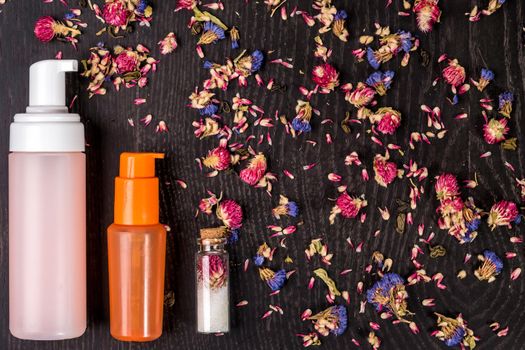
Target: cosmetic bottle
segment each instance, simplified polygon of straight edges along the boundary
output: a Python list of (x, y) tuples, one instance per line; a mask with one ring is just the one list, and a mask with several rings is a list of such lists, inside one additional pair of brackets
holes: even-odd
[(24, 113), (15, 115), (10, 131), (9, 182), (9, 329), (16, 338), (35, 340), (57, 340), (79, 337), (84, 333), (86, 326), (86, 221), (85, 217), (86, 169), (84, 128), (78, 114), (69, 113), (65, 101), (65, 72), (76, 72), (78, 68), (77, 60), (48, 60), (35, 63), (30, 67), (29, 105)]
[(229, 254), (225, 249), (226, 239), (225, 235), (227, 231), (223, 228), (210, 228), (201, 230), (201, 236), (198, 241), (199, 245), (199, 250), (196, 257), (197, 329), (199, 333), (227, 333), (230, 329), (230, 307), (229, 284)]
[(110, 327), (111, 335), (118, 340), (143, 342), (160, 338), (162, 331), (164, 292), (166, 242), (166, 231), (163, 225), (159, 223), (159, 181), (155, 174), (155, 159), (165, 157), (161, 153), (122, 153), (120, 157), (120, 174), (115, 180), (114, 222), (108, 229), (108, 254), (110, 313)]

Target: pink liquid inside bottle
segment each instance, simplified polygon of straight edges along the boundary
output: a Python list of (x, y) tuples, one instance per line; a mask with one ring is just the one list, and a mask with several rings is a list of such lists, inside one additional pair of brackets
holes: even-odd
[(9, 155), (9, 192), (10, 228), (9, 232), (10, 300), (10, 330), (13, 335), (21, 339), (51, 340), (78, 337), (84, 333), (86, 326), (86, 304), (85, 183), (85, 155), (81, 153), (28, 153), (16, 152)]

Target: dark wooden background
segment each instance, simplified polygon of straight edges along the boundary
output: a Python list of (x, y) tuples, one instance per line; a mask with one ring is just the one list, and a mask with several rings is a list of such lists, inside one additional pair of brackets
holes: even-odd
[[(525, 265), (523, 246), (509, 243), (510, 235), (520, 235), (522, 228), (489, 230), (484, 224), (475, 243), (462, 246), (438, 228), (432, 178), (442, 171), (455, 172), (461, 180), (472, 179), (477, 172), (480, 186), (463, 194), (473, 195), (481, 207), (488, 208), (497, 199), (521, 201), (512, 175), (504, 166), (504, 160), (514, 164), (517, 178), (525, 176), (525, 153), (508, 151), (483, 143), (478, 91), (462, 96), (460, 104), (454, 108), (444, 101), (449, 91), (441, 84), (433, 88), (431, 82), (440, 72), (436, 60), (443, 51), (458, 59), (475, 78), (485, 65), (496, 72), (496, 81), (488, 90), (494, 98), (503, 90), (512, 90), (516, 97), (511, 127), (520, 145), (525, 143), (523, 105), (525, 70), (522, 30), (525, 19), (525, 4), (519, 0), (509, 0), (499, 12), (472, 25), (463, 14), (477, 4), (485, 6), (488, 0), (442, 1), (442, 22), (428, 36), (418, 32), (422, 48), (430, 53), (431, 64), (425, 68), (416, 54), (407, 68), (399, 69), (399, 57), (383, 67), (396, 69), (394, 87), (380, 103), (398, 108), (404, 114), (401, 128), (389, 141), (401, 144), (406, 150), (410, 131), (423, 129), (427, 121), (418, 108), (422, 104), (441, 106), (449, 133), (445, 139), (409, 152), (405, 157), (393, 155), (398, 165), (412, 158), (430, 171), (426, 192), (415, 213), (414, 224), (403, 236), (394, 231), (394, 220), (382, 221), (376, 207), (385, 205), (395, 214), (395, 198), (407, 199), (407, 180), (396, 181), (387, 189), (379, 188), (374, 181), (362, 182), (356, 169), (344, 166), (344, 156), (356, 149), (371, 172), (372, 157), (383, 150), (364, 138), (354, 139), (357, 132), (365, 133), (365, 125), (346, 136), (338, 126), (349, 106), (340, 92), (313, 98), (322, 115), (338, 121), (334, 126), (320, 124), (320, 117), (313, 121), (314, 130), (309, 138), (319, 142), (315, 148), (307, 144), (304, 136), (294, 140), (285, 135), (281, 125), (273, 130), (273, 144), (256, 147), (268, 155), (271, 170), (280, 175), (271, 199), (263, 190), (250, 188), (230, 173), (210, 179), (200, 174), (194, 160), (215, 146), (215, 140), (196, 140), (191, 122), (199, 115), (185, 107), (189, 94), (207, 75), (194, 51), (195, 40), (186, 28), (189, 13), (174, 13), (175, 1), (154, 1), (155, 13), (151, 29), (141, 28), (121, 39), (94, 36), (101, 25), (86, 8), (82, 18), (90, 24), (81, 37), (78, 51), (63, 43), (41, 44), (32, 33), (34, 23), (41, 14), (60, 18), (66, 9), (57, 1), (47, 5), (38, 0), (10, 0), (0, 12), (0, 342), (1, 349), (231, 349), (300, 349), (300, 340), (295, 334), (311, 330), (311, 324), (300, 322), (300, 313), (309, 306), (316, 311), (326, 307), (325, 288), (320, 282), (310, 291), (305, 287), (318, 261), (307, 263), (303, 252), (310, 239), (321, 236), (335, 254), (329, 273), (336, 278), (339, 288), (351, 290), (349, 330), (343, 336), (323, 338), (323, 348), (356, 348), (351, 342), (353, 336), (367, 349), (368, 321), (379, 322), (383, 349), (437, 349), (445, 346), (429, 335), (435, 321), (432, 311), (450, 314), (462, 313), (480, 338), (479, 349), (521, 349), (525, 341), (525, 278), (510, 282), (510, 269)], [(8, 130), (13, 114), (24, 111), (28, 101), (28, 68), (33, 61), (52, 58), (61, 49), (65, 58), (87, 58), (88, 48), (103, 40), (109, 45), (142, 43), (153, 49), (153, 55), (162, 60), (145, 89), (125, 89), (88, 100), (85, 80), (72, 84), (71, 95), (80, 94), (74, 109), (83, 116), (87, 131), (88, 189), (88, 330), (81, 338), (60, 342), (34, 342), (17, 340), (8, 331), (8, 279), (7, 174)], [(164, 332), (159, 340), (145, 344), (129, 344), (111, 339), (108, 315), (106, 228), (113, 219), (113, 180), (118, 168), (118, 158), (121, 151), (158, 151), (167, 153), (167, 159), (159, 163), (162, 221), (171, 227), (168, 242), (166, 290), (175, 292), (175, 306), (165, 309)], [(194, 218), (195, 209), (206, 188), (241, 202), (246, 218), (240, 240), (232, 250), (233, 301), (249, 300), (249, 306), (233, 309), (234, 325), (231, 334), (221, 337), (196, 335), (193, 257), (196, 250), (195, 239), (200, 228), (214, 223), (202, 217)], [(274, 57), (293, 57), (294, 70), (267, 64), (261, 75), (287, 85), (288, 92), (271, 94), (249, 81), (250, 88), (239, 91), (272, 114), (277, 109), (292, 116), (299, 85), (312, 83), (300, 70), (309, 72), (315, 63), (312, 54), (316, 32), (296, 17), (283, 22), (278, 15), (270, 18), (262, 1), (227, 1), (220, 19), (241, 29), (241, 46), (250, 49), (275, 50)], [(438, 234), (434, 242), (444, 245), (449, 253), (441, 259), (420, 258), (429, 274), (443, 272), (448, 289), (441, 291), (431, 283), (409, 287), (410, 305), (422, 333), (412, 335), (407, 327), (380, 320), (369, 305), (364, 314), (358, 314), (360, 297), (354, 291), (359, 280), (369, 287), (376, 278), (362, 272), (375, 249), (394, 259), (394, 270), (406, 277), (413, 269), (409, 262), (410, 249), (418, 240), (416, 229), (420, 221)], [(271, 297), (254, 268), (243, 274), (241, 264), (265, 240), (276, 247), (278, 239), (270, 239), (266, 225), (274, 223), (270, 213), (281, 192), (300, 203), (304, 225), (287, 241), (288, 251), (280, 249), (273, 266), (278, 266), (288, 253), (294, 260), (292, 267), (298, 271), (279, 295)], [(384, 0), (334, 1), (349, 12), (350, 42), (344, 45), (328, 33), (324, 42), (335, 51), (331, 60), (341, 71), (343, 82), (363, 80), (373, 70), (366, 64), (356, 64), (351, 54), (362, 31), (372, 32), (374, 22), (416, 32), (415, 17), (398, 17), (401, 0), (386, 9)], [(333, 227), (328, 225), (328, 215), (337, 189), (325, 176), (331, 171), (341, 174), (354, 193), (365, 192), (369, 201), (367, 223), (338, 219)], [(455, 279), (467, 251), (475, 255), (488, 248), (503, 256), (507, 250), (519, 253), (513, 261), (507, 261), (502, 275), (492, 284), (478, 282), (472, 275), (472, 264), (466, 267), (470, 275), (464, 280)], [(160, 57), (156, 43), (170, 31), (175, 31), (181, 45), (174, 55)], [(220, 61), (230, 53), (228, 42), (205, 49), (210, 58)], [(510, 328), (508, 337), (497, 338), (487, 325), (494, 320)], [(285, 313), (260, 320), (270, 303), (283, 306)], [(355, 242), (366, 241), (361, 255), (350, 250), (345, 240), (349, 235)], [(168, 123), (169, 133), (155, 134), (155, 123), (162, 119)], [(156, 119), (145, 128), (137, 120), (151, 112)], [(433, 309), (420, 306), (423, 298), (435, 298), (437, 306)], [(137, 107), (132, 105), (135, 97), (147, 97), (147, 104)], [(470, 118), (457, 122), (451, 117), (464, 110)], [(304, 173), (302, 165), (320, 161), (317, 167)], [(323, 140), (326, 132), (332, 133), (335, 142), (330, 145)], [(297, 176), (293, 181), (281, 174), (287, 168)], [(233, 85), (223, 97), (232, 97), (239, 89)], [(183, 191), (174, 180), (185, 180), (189, 187)], [(483, 160), (478, 156), (489, 149), (494, 156)], [(345, 267), (354, 271), (343, 277), (337, 275)], [(137, 126), (130, 128), (126, 118), (133, 118)], [(309, 2), (300, 2), (300, 8), (309, 9)], [(379, 228), (382, 233), (377, 239), (371, 235)], [(252, 128), (257, 137), (262, 128)]]

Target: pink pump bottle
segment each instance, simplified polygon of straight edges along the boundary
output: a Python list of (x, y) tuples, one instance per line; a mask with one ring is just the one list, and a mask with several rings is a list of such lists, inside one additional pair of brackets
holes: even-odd
[(9, 325), (11, 333), (17, 338), (36, 340), (57, 340), (79, 337), (84, 333), (86, 326), (86, 287), (85, 178), (84, 129), (78, 114), (70, 114), (65, 104), (65, 73), (78, 71), (78, 62), (74, 60), (47, 60), (35, 63), (30, 68), (30, 104), (25, 113), (15, 115), (10, 130), (9, 180)]

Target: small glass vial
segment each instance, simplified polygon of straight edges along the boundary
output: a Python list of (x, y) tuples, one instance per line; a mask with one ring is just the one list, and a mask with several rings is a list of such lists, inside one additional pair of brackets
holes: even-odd
[(197, 305), (197, 329), (199, 333), (224, 333), (229, 332), (230, 327), (229, 268), (229, 257), (228, 253), (224, 248), (227, 239), (222, 237), (216, 238), (206, 238), (205, 228), (201, 232), (201, 237), (198, 241), (199, 245), (199, 251), (196, 255), (196, 283)]

